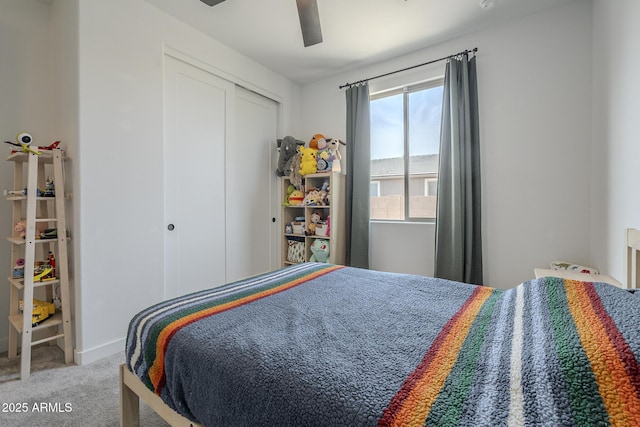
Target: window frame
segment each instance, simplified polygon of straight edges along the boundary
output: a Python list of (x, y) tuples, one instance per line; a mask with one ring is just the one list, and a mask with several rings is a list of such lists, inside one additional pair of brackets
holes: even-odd
[[(404, 153), (403, 157), (404, 163), (404, 219), (370, 219), (370, 222), (376, 222), (413, 223), (417, 222), (422, 223), (435, 223), (437, 217), (410, 217), (410, 176), (409, 172), (410, 164), (410, 155), (409, 120), (409, 95), (414, 92), (431, 89), (440, 86), (444, 86), (444, 76), (439, 76), (434, 78), (424, 81), (390, 89), (383, 90), (370, 94), (370, 101), (401, 94), (403, 95), (403, 113)], [(371, 175), (369, 181), (373, 183)]]

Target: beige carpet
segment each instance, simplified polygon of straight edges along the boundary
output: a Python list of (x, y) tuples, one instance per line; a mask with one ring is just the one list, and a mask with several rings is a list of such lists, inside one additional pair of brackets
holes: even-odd
[[(19, 380), (19, 358), (8, 360), (6, 353), (0, 355), (0, 426), (5, 427), (67, 426), (98, 427), (106, 426), (113, 427), (119, 426), (119, 365), (125, 361), (123, 353), (83, 366), (65, 365), (63, 354), (59, 348), (43, 345), (34, 348), (32, 352), (32, 367), (30, 379), (23, 381)], [(141, 401), (141, 426), (158, 427), (168, 425)]]

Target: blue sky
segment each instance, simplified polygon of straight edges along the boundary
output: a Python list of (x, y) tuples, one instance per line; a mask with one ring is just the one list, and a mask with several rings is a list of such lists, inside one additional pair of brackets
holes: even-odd
[[(409, 128), (411, 155), (432, 154), (438, 153), (440, 130), (442, 95), (442, 86), (409, 93)], [(404, 152), (403, 131), (403, 115), (402, 111), (403, 93), (371, 101), (371, 159), (402, 157)]]

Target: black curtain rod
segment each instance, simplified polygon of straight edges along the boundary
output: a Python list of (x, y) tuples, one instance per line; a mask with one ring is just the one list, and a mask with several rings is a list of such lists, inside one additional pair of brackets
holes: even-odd
[(394, 71), (365, 79), (360, 80), (352, 83), (347, 83), (338, 87), (342, 89), (346, 87), (350, 87), (376, 79), (401, 72), (431, 64), (452, 58), (458, 56), (467, 54), (471, 52), (477, 52), (478, 48), (477, 47), (471, 50), (467, 50), (435, 60)]

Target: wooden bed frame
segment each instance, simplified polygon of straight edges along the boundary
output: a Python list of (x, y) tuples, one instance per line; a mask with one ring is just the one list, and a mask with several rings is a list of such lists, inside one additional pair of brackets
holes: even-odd
[[(120, 427), (129, 427), (140, 426), (139, 413), (139, 399), (141, 399), (162, 418), (172, 426), (177, 427), (205, 427), (200, 424), (191, 421), (176, 412), (164, 403), (161, 398), (148, 389), (134, 374), (129, 371), (124, 363), (120, 367), (120, 404), (121, 408), (120, 419)], [(627, 288), (640, 288), (639, 278), (637, 274), (638, 258), (640, 251), (640, 230), (632, 229), (627, 229)]]
[(176, 412), (163, 402), (161, 398), (149, 390), (127, 367), (125, 363), (120, 366), (120, 427), (135, 427), (140, 426), (139, 411), (139, 400), (140, 398), (162, 418), (172, 426), (177, 427), (205, 427), (202, 425), (191, 421)]

